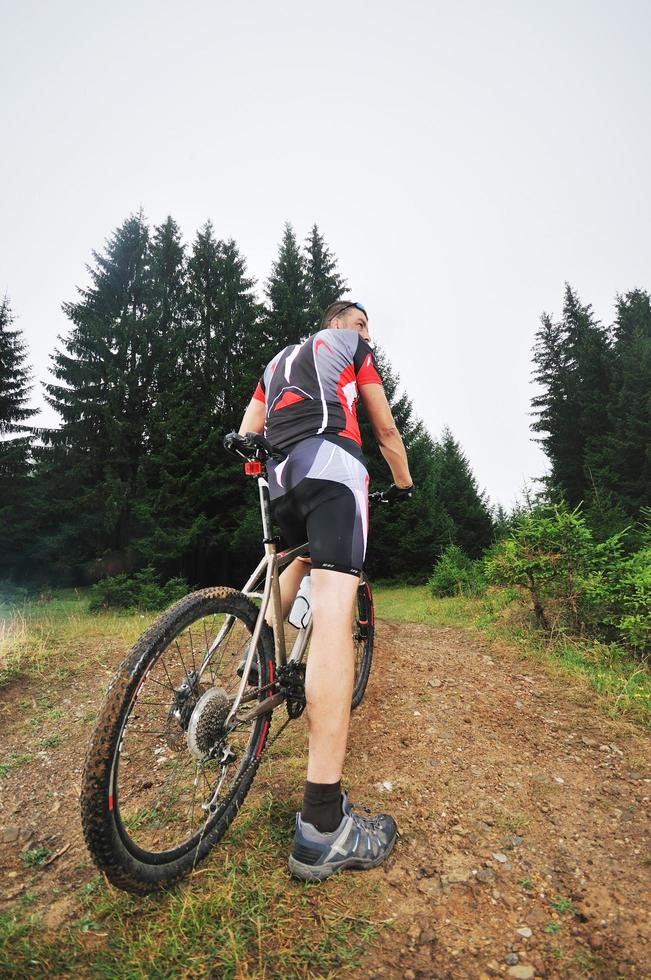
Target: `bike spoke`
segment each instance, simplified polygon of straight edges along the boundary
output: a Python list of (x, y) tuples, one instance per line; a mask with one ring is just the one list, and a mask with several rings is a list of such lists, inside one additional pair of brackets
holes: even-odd
[[(122, 823), (129, 837), (141, 848), (157, 851), (173, 850), (198, 834), (202, 835), (213, 814), (232, 791), (253, 749), (253, 732), (260, 723), (253, 721), (232, 731), (221, 747), (218, 741), (214, 748), (215, 759), (200, 760), (194, 755), (200, 743), (192, 742), (187, 729), (199, 700), (210, 690), (216, 691), (214, 703), (204, 699), (201, 705), (217, 705), (205, 717), (200, 737), (210, 739), (211, 725), (219, 732), (220, 718), (225, 718), (240, 680), (236, 673), (241, 657), (247, 651), (251, 636), (250, 630), (237, 616), (211, 656), (201, 678), (197, 677), (198, 661), (202, 655), (201, 636), (205, 642), (204, 657), (226, 621), (226, 615), (211, 614), (188, 625), (158, 654), (145, 675), (144, 688), (151, 682), (149, 693), (143, 688), (134, 701), (124, 727), (117, 771), (117, 799)], [(228, 749), (225, 765), (218, 764), (226, 745)], [(199, 738), (196, 719), (193, 738)], [(210, 811), (203, 810), (211, 802)]]
[(193, 670), (196, 674), (196, 666), (194, 650), (191, 628), (188, 625), (188, 630), (190, 646), (191, 654), (192, 658)]

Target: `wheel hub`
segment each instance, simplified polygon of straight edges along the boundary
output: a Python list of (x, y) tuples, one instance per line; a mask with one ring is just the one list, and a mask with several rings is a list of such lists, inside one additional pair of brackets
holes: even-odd
[(225, 689), (212, 687), (200, 697), (192, 713), (187, 731), (187, 743), (190, 752), (195, 759), (202, 760), (225, 735), (225, 722), (231, 707), (231, 701)]

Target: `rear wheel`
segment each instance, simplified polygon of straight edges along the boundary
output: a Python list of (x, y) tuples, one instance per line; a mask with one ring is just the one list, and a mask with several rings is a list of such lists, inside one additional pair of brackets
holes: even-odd
[[(228, 731), (225, 724), (240, 680), (235, 671), (249, 646), (259, 609), (244, 595), (230, 589), (205, 589), (185, 597), (160, 616), (135, 645), (112, 682), (89, 748), (82, 780), (81, 805), (85, 839), (96, 864), (114, 885), (137, 894), (171, 885), (192, 870), (218, 842), (237, 813), (253, 781), (271, 722), (270, 712)], [(250, 695), (252, 705), (268, 696), (265, 686), (273, 681), (273, 638), (264, 624), (256, 656), (261, 688)], [(241, 705), (238, 715), (245, 717), (247, 706)]]
[(372, 663), (374, 636), (374, 614), (372, 593), (370, 584), (363, 578), (358, 586), (353, 625), (353, 634), (355, 665), (355, 674), (352, 701), (352, 709), (356, 708), (361, 702), (364, 696)]

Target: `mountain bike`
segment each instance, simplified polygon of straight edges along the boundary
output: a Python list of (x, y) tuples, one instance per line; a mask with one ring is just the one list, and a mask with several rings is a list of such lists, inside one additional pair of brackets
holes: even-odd
[[(305, 668), (312, 625), (311, 619), (297, 631), (289, 656), (281, 610), (279, 572), (294, 559), (309, 555), (309, 544), (279, 552), (273, 535), (269, 491), (263, 472), (266, 460), (285, 458), (258, 434), (232, 438), (230, 448), (245, 458), (245, 473), (257, 479), (263, 531), (264, 556), (240, 591), (230, 588), (206, 588), (187, 595), (160, 615), (135, 644), (111, 681), (86, 757), (81, 787), (81, 813), (85, 840), (95, 863), (114, 886), (139, 894), (171, 886), (193, 870), (223, 836), (245, 800), (268, 742), (273, 711), (284, 705), (287, 717), (273, 739), (305, 709)], [(355, 653), (355, 678), (351, 707), (357, 707), (365, 694), (373, 654), (374, 622), (372, 590), (365, 576), (361, 577), (351, 626)], [(271, 608), (273, 628), (268, 625), (266, 614)]]

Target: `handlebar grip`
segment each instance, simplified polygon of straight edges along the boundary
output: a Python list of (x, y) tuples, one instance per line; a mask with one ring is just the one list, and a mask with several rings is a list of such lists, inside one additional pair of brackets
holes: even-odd
[(223, 445), (226, 450), (230, 452), (237, 452), (238, 445), (242, 445), (244, 442), (244, 437), (233, 431), (224, 436)]
[(374, 503), (394, 504), (402, 502), (411, 498), (415, 490), (414, 486), (406, 488), (399, 488), (393, 483), (386, 491), (377, 491), (369, 495), (369, 502)]

